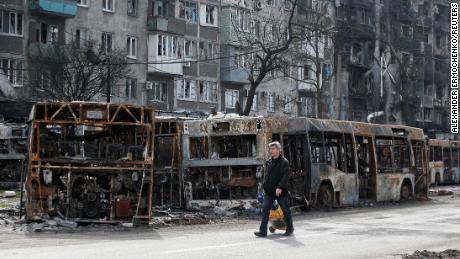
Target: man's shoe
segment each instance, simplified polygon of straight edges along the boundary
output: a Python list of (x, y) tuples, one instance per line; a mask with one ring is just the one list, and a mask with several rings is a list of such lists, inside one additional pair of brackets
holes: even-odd
[(292, 235), (294, 231), (292, 230), (286, 230), (284, 234), (282, 235), (285, 236), (291, 236)]
[(254, 232), (254, 235), (258, 237), (265, 237), (268, 235), (266, 233), (260, 232)]

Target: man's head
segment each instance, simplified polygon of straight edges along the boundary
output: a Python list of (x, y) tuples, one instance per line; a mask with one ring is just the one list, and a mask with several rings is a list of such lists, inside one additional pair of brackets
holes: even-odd
[(280, 142), (276, 141), (269, 143), (269, 151), (273, 159), (274, 157), (275, 159), (279, 157), (281, 153), (281, 146)]

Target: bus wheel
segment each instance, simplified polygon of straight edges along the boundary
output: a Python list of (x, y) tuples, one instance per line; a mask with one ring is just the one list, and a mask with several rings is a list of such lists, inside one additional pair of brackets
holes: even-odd
[(333, 203), (333, 192), (331, 186), (327, 185), (321, 185), (319, 189), (318, 196), (317, 205), (318, 203), (319, 207), (325, 208), (332, 207)]
[(409, 183), (405, 182), (401, 187), (401, 200), (409, 200), (412, 196), (412, 192), (411, 187)]

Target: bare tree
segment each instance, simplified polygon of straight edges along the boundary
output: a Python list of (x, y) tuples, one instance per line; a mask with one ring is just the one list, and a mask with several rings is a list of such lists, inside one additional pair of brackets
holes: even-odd
[(124, 77), (129, 71), (126, 60), (126, 54), (118, 50), (105, 51), (102, 47), (97, 48), (95, 42), (88, 42), (80, 47), (78, 42), (72, 42), (67, 45), (47, 45), (37, 44), (29, 51), (28, 56), (31, 66), (30, 76), (26, 83), (31, 89), (35, 90), (38, 98), (46, 100), (61, 101), (86, 101), (105, 93), (110, 84)]
[[(316, 110), (315, 113), (317, 118), (322, 118), (324, 114), (323, 108), (325, 104), (324, 98), (325, 90), (325, 86), (333, 77), (333, 64), (328, 63), (334, 60), (327, 60), (333, 58), (334, 46), (337, 40), (336, 34), (337, 29), (329, 13), (330, 8), (332, 5), (330, 0), (318, 0), (315, 5), (308, 9), (302, 10), (301, 19), (298, 20), (302, 33), (302, 37), (298, 47), (294, 48), (292, 60), (300, 64), (310, 64), (304, 67), (304, 74), (312, 72), (315, 76), (311, 78), (304, 75), (304, 78), (294, 78), (294, 79), (311, 84), (315, 89)], [(326, 58), (327, 54), (331, 57)], [(326, 63), (328, 65), (323, 67)]]
[[(260, 8), (260, 10), (253, 10), (250, 17), (257, 17), (251, 22), (242, 18), (240, 14), (236, 14), (232, 22), (232, 28), (236, 33), (236, 41), (231, 43), (238, 47), (245, 59), (243, 67), (247, 74), (247, 79), (249, 83), (248, 97), (244, 107), (238, 106), (237, 112), (241, 115), (249, 115), (257, 88), (263, 82), (273, 79), (270, 75), (273, 71), (281, 70), (286, 63), (286, 55), (293, 45), (293, 43), (299, 36), (294, 24), (295, 15), (299, 7), (296, 0), (286, 0), (283, 8), (274, 9), (266, 8)], [(237, 7), (236, 10), (242, 10)]]

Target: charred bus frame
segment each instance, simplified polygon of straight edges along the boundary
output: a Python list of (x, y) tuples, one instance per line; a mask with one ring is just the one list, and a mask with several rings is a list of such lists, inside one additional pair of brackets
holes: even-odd
[(407, 199), (415, 194), (426, 196), (428, 187), (424, 133), (421, 129), (395, 125), (381, 125), (365, 123), (304, 118), (244, 118), (238, 118), (189, 122), (184, 123), (183, 153), (185, 198), (189, 207), (216, 205), (234, 206), (255, 199), (257, 194), (261, 192), (261, 184), (264, 167), (264, 161), (268, 158), (267, 145), (270, 141), (279, 140), (283, 147), (283, 153), (291, 163), (291, 196), (296, 203), (313, 204), (325, 206), (338, 206), (355, 205), (361, 201), (372, 200), (378, 202)]
[(452, 184), (456, 184), (460, 183), (460, 141), (435, 139), (429, 139), (428, 142), (429, 172), (430, 176), (430, 185)]
[(26, 181), (26, 215), (28, 220), (42, 219), (46, 215), (77, 219), (81, 222), (111, 222), (130, 221), (151, 223), (153, 176), (153, 162), (154, 112), (152, 108), (131, 105), (78, 102), (60, 102), (58, 103), (36, 103), (31, 110), (31, 129), (29, 141), (29, 154), (28, 173)]
[(311, 203), (326, 206), (333, 206), (354, 205), (361, 201), (372, 200), (377, 202), (388, 201), (395, 201), (408, 198), (414, 194), (427, 195), (426, 165), (422, 162), (426, 160), (423, 130), (404, 126), (390, 125), (382, 125), (345, 121), (324, 120), (307, 118), (294, 118), (289, 120), (288, 132), (283, 133), (279, 138), (282, 142), (287, 159), (291, 161), (292, 174), (299, 179), (294, 182), (304, 179), (304, 185), (297, 183), (295, 192), (298, 199), (303, 198)]

